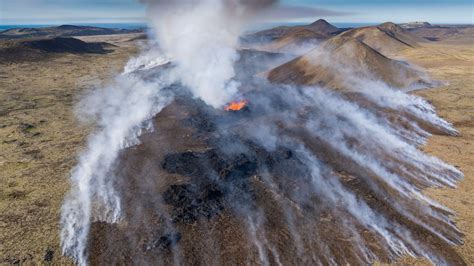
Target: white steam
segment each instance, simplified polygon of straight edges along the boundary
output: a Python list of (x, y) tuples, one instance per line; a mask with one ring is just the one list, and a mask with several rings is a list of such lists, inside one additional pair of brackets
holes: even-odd
[(183, 84), (190, 88), (195, 97), (201, 98), (205, 103), (217, 108), (232, 100), (238, 89), (239, 83), (232, 79), (235, 77), (234, 64), (239, 58), (236, 50), (240, 35), (246, 22), (250, 18), (253, 11), (269, 5), (272, 1), (240, 1), (214, 0), (192, 1), (188, 0), (174, 1), (161, 1), (147, 1), (150, 7), (148, 13), (157, 37), (160, 47), (168, 57), (172, 59), (176, 65), (178, 74)]
[(142, 130), (150, 129), (150, 123), (145, 123), (169, 103), (169, 98), (162, 90), (169, 83), (164, 80), (156, 80), (152, 83), (144, 81), (138, 77), (131, 75), (124, 74), (117, 77), (113, 85), (94, 92), (84, 99), (78, 107), (78, 116), (96, 119), (98, 129), (89, 137), (87, 147), (79, 156), (78, 163), (71, 173), (71, 189), (62, 206), (61, 221), (61, 241), (63, 253), (73, 258), (79, 265), (87, 265), (86, 247), (91, 221), (103, 221), (111, 223), (117, 222), (121, 217), (121, 206), (120, 197), (114, 189), (114, 175), (112, 167), (122, 149), (137, 143)]
[[(463, 176), (460, 171), (436, 158), (425, 154), (416, 147), (427, 136), (413, 134), (422, 140), (412, 142), (399, 136), (401, 125), (390, 123), (386, 120), (376, 116), (373, 112), (343, 98), (341, 94), (317, 87), (306, 87), (302, 88), (273, 86), (272, 92), (267, 95), (260, 95), (254, 98), (254, 104), (266, 105), (271, 94), (278, 95), (289, 106), (298, 107), (284, 112), (273, 109), (271, 105), (265, 106), (270, 114), (278, 112), (278, 116), (274, 116), (275, 120), (269, 118), (239, 126), (239, 131), (269, 150), (279, 146), (290, 147), (303, 162), (308, 169), (311, 177), (312, 193), (328, 202), (334, 212), (340, 212), (341, 217), (348, 214), (358, 222), (345, 218), (340, 218), (341, 230), (347, 230), (356, 241), (351, 248), (356, 251), (361, 262), (371, 263), (378, 259), (369, 248), (357, 228), (359, 224), (376, 234), (383, 240), (381, 247), (394, 258), (406, 255), (413, 256), (422, 256), (437, 264), (446, 264), (445, 259), (425, 244), (424, 240), (412, 235), (410, 229), (387, 217), (385, 213), (373, 209), (365, 202), (365, 198), (348, 189), (342, 184), (332, 162), (328, 158), (322, 157), (318, 158), (317, 149), (327, 150), (336, 153), (340, 164), (345, 165), (347, 171), (353, 168), (357, 177), (363, 179), (377, 197), (383, 198), (402, 216), (429, 231), (450, 245), (462, 242), (460, 233), (450, 220), (452, 212), (423, 194), (422, 188), (431, 186), (440, 187), (454, 187)], [(432, 107), (423, 101), (424, 108), (417, 108), (420, 118), (427, 123), (442, 127), (446, 125), (445, 121), (431, 113)], [(281, 208), (284, 209), (287, 217), (294, 216), (294, 212), (300, 212), (299, 208), (282, 203)], [(298, 246), (302, 240), (288, 217), (287, 225)], [(278, 125), (285, 124), (284, 128), (296, 128), (299, 133), (288, 135), (274, 128)], [(420, 103), (419, 98), (406, 95), (404, 106), (416, 106)], [(261, 241), (254, 236), (256, 228), (250, 227), (249, 231), (261, 255), (266, 253), (261, 250)], [(266, 186), (277, 194), (282, 193), (271, 181), (265, 180)], [(338, 254), (324, 253), (314, 260), (330, 259)], [(391, 95), (392, 90), (386, 87), (379, 87), (382, 95)], [(396, 98), (387, 98), (387, 106), (401, 107), (392, 103), (400, 100)], [(309, 196), (301, 190), (297, 196), (305, 201)], [(322, 241), (316, 241), (324, 251), (329, 252)], [(312, 146), (314, 139), (318, 140), (324, 146)], [(301, 131), (306, 132), (312, 138), (305, 138)], [(350, 167), (351, 162), (357, 165)], [(301, 113), (306, 114), (302, 119)], [(406, 110), (411, 113), (415, 110)]]

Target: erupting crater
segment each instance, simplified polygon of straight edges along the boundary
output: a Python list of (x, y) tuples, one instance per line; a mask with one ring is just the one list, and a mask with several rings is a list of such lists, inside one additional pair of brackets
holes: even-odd
[(226, 111), (238, 111), (243, 110), (247, 108), (248, 108), (248, 101), (246, 100), (241, 100), (239, 101), (233, 101), (227, 105), (224, 109)]

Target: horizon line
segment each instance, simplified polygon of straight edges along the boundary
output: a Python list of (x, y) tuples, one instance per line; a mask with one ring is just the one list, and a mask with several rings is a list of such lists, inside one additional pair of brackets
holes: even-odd
[[(0, 26), (45, 26), (66, 25), (97, 24), (141, 24), (148, 25), (147, 21), (108, 21), (106, 22), (39, 22), (25, 23), (21, 22), (17, 23), (0, 23)], [(335, 21), (324, 19), (330, 23), (339, 24), (380, 24), (390, 22), (397, 24), (411, 23), (420, 22), (426, 22), (435, 25), (474, 25), (473, 21), (467, 22), (433, 22), (421, 20), (415, 21), (402, 22), (384, 21), (360, 21), (356, 22), (344, 21)], [(272, 22), (273, 21), (257, 23), (260, 24), (296, 24), (300, 24), (311, 23), (315, 21), (278, 21)]]

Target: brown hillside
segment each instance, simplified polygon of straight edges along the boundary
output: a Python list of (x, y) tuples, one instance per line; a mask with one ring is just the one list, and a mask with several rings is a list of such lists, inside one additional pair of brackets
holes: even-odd
[(336, 35), (344, 30), (336, 27), (325, 20), (320, 19), (310, 24), (298, 26), (282, 26), (269, 29), (257, 32), (246, 36), (246, 39), (255, 40), (260, 40), (273, 41), (278, 40), (286, 36), (300, 33), (304, 30), (308, 35), (310, 31), (315, 34), (316, 34), (315, 38), (322, 38), (326, 39)]
[(410, 33), (424, 39), (431, 41), (440, 41), (453, 43), (460, 44), (472, 44), (474, 41), (474, 26), (470, 25), (465, 26), (439, 26), (421, 27), (410, 29)]
[(405, 49), (414, 48), (419, 46), (419, 42), (424, 41), (420, 38), (413, 35), (399, 26), (393, 23), (389, 22), (376, 26), (357, 28), (343, 33), (339, 36), (354, 38), (366, 44), (381, 53), (386, 54), (394, 54)]
[(116, 46), (106, 42), (86, 42), (75, 38), (67, 37), (57, 37), (53, 38), (27, 39), (3, 41), (0, 45), (0, 62), (9, 62), (32, 61), (40, 60), (50, 58), (56, 54), (62, 54), (66, 53), (71, 54), (106, 54), (114, 51), (110, 48), (115, 48)]
[(329, 23), (325, 20), (323, 19), (319, 19), (311, 24), (304, 27), (305, 28), (317, 33), (323, 34), (327, 36), (342, 32), (340, 31), (342, 30)]
[(299, 28), (291, 31), (285, 34), (281, 37), (276, 40), (265, 46), (264, 50), (277, 51), (290, 51), (297, 46), (303, 45), (306, 43), (314, 43), (318, 41), (327, 39), (327, 36), (304, 28)]
[(361, 78), (375, 80), (381, 80), (393, 86), (404, 88), (427, 83), (421, 74), (414, 70), (406, 63), (390, 59), (367, 45), (361, 41), (356, 39), (343, 37), (335, 37), (326, 42), (320, 47), (315, 49), (308, 53), (274, 69), (268, 73), (269, 80), (273, 82), (306, 85), (321, 85), (330, 87), (336, 89), (343, 89), (352, 88), (354, 83), (360, 82)]

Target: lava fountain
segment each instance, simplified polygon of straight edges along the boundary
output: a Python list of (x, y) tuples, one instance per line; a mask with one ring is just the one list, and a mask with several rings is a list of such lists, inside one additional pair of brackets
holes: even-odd
[(246, 100), (241, 100), (239, 101), (233, 101), (226, 106), (225, 106), (224, 110), (227, 111), (239, 111), (247, 107), (248, 105), (248, 101)]

